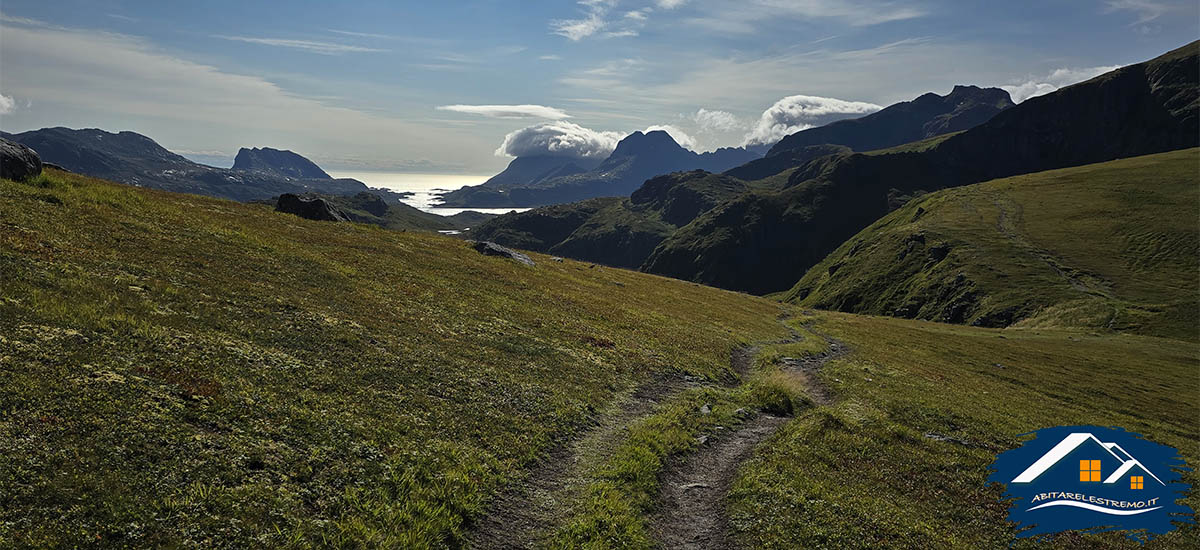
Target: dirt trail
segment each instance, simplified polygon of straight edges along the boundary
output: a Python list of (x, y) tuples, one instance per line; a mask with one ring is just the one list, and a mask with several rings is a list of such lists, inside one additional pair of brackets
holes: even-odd
[[(669, 467), (663, 476), (658, 511), (651, 519), (651, 530), (661, 548), (692, 550), (726, 550), (736, 546), (730, 535), (725, 501), (742, 463), (752, 456), (755, 448), (786, 423), (788, 419), (769, 415), (761, 415), (730, 432), (705, 443), (696, 451)], [(810, 395), (817, 404), (826, 405), (832, 402), (832, 392), (815, 377), (816, 372), (830, 361), (849, 352), (843, 343), (820, 334), (829, 343), (828, 350), (818, 355), (801, 358), (785, 358), (781, 360), (783, 369), (804, 381)], [(748, 367), (757, 348), (751, 348), (751, 355), (745, 360)], [(801, 336), (794, 332), (793, 342)]]
[(487, 514), (476, 523), (466, 546), (472, 549), (503, 550), (536, 548), (544, 541), (563, 514), (573, 489), (587, 482), (580, 474), (583, 468), (583, 458), (587, 456), (603, 456), (619, 442), (624, 427), (651, 413), (657, 405), (684, 390), (699, 385), (695, 379), (680, 375), (662, 377), (643, 385), (624, 397), (618, 397), (614, 406), (599, 415), (596, 423), (571, 441), (557, 446), (528, 472), (525, 478), (500, 494), (490, 505)]
[[(687, 377), (673, 376), (658, 379), (617, 400), (615, 405), (600, 415), (595, 425), (571, 441), (557, 446), (540, 462), (531, 468), (524, 479), (504, 491), (491, 503), (485, 516), (476, 522), (466, 544), (470, 549), (507, 550), (537, 548), (546, 541), (559, 520), (563, 518), (573, 492), (586, 484), (584, 457), (607, 457), (620, 441), (625, 427), (653, 413), (656, 406), (689, 388), (699, 386), (698, 381)], [(666, 548), (730, 548), (723, 502), (740, 464), (751, 456), (753, 449), (786, 422), (787, 418), (761, 415), (709, 443), (665, 472), (660, 512), (652, 520), (652, 530)], [(803, 377), (816, 401), (826, 403), (831, 393), (810, 374), (845, 349), (835, 342), (831, 351), (814, 358), (785, 359), (785, 369)], [(761, 345), (738, 348), (731, 351), (730, 366), (739, 379), (749, 372), (760, 349)], [(762, 345), (781, 344), (799, 341), (801, 334), (789, 328), (792, 337)]]

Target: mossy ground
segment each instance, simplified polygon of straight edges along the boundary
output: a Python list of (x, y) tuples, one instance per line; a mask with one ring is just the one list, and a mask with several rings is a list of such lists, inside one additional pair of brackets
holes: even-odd
[[(454, 547), (494, 494), (534, 460), (632, 388), (665, 373), (687, 373), (708, 382), (667, 401), (589, 459), (579, 497), (560, 521), (552, 544), (600, 548), (652, 546), (646, 523), (665, 465), (697, 447), (695, 436), (738, 424), (737, 407), (796, 415), (743, 468), (728, 502), (735, 534), (753, 548), (1002, 548), (1015, 541), (998, 488), (985, 482), (994, 455), (1018, 444), (1017, 434), (1059, 424), (1119, 425), (1180, 449), (1194, 467), (1197, 455), (1200, 347), (1194, 342), (1093, 329), (1071, 316), (1054, 325), (991, 329), (822, 312), (791, 320), (794, 330), (833, 335), (852, 351), (826, 365), (818, 377), (832, 394), (831, 405), (818, 405), (778, 365), (780, 358), (817, 353), (825, 344), (817, 338), (763, 346), (744, 384), (729, 388), (731, 348), (788, 338), (777, 303), (673, 280), (535, 255), (536, 268), (478, 254), (459, 240), (422, 233), (399, 233), (362, 225), (313, 222), (227, 201), (143, 190), (52, 171), (31, 183), (0, 182), (0, 503), (0, 547)], [(1112, 534), (1062, 534), (1047, 545), (1062, 548), (1127, 548), (1135, 543)], [(1192, 548), (1199, 543), (1196, 527), (1149, 542), (1146, 548)], [(1149, 280), (1177, 281), (1173, 259), (1139, 267)], [(1025, 226), (1031, 239), (1057, 228)]]
[(305, 547), (432, 547), (453, 545), (496, 489), (556, 440), (574, 431), (615, 393), (663, 372), (680, 371), (714, 380), (729, 377), (727, 355), (733, 346), (784, 335), (771, 302), (653, 276), (536, 256), (536, 268), (480, 255), (459, 240), (352, 224), (311, 222), (249, 204), (144, 190), (52, 171), (29, 183), (0, 182), (0, 501), (0, 546)]

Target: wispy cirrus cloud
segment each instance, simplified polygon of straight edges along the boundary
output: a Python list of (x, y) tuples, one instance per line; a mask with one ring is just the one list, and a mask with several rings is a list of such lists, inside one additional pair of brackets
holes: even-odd
[(335, 55), (347, 53), (368, 53), (385, 52), (389, 50), (339, 43), (308, 40), (224, 35), (213, 35), (213, 37), (225, 40), (249, 43), (300, 50), (325, 55)]
[(922, 17), (928, 14), (923, 8), (906, 3), (891, 1), (865, 0), (744, 0), (738, 3), (708, 2), (698, 6), (699, 12), (696, 16), (686, 19), (687, 23), (706, 28), (713, 31), (734, 34), (747, 34), (760, 31), (762, 22), (772, 20), (829, 20), (855, 27), (862, 27)]
[(484, 116), (489, 118), (512, 119), (533, 119), (538, 118), (552, 120), (559, 120), (570, 118), (569, 114), (562, 110), (557, 108), (539, 105), (458, 105), (445, 105), (436, 107), (437, 110)]
[(1105, 2), (1106, 6), (1105, 12), (1133, 12), (1137, 18), (1132, 24), (1140, 24), (1149, 22), (1157, 19), (1172, 10), (1172, 6), (1165, 3), (1153, 0), (1109, 0)]
[(618, 3), (618, 0), (580, 0), (576, 3), (583, 9), (583, 17), (576, 19), (562, 19), (550, 21), (551, 33), (565, 37), (573, 41), (579, 41), (592, 36), (607, 38), (633, 37), (639, 35), (639, 31), (645, 24), (653, 8), (646, 7), (617, 14), (611, 13)]
[[(309, 152), (317, 161), (354, 154), (394, 166), (441, 158), (439, 168), (448, 170), (472, 155), (475, 165), (491, 161), (486, 140), (470, 132), (378, 112), (368, 112), (338, 105), (337, 101), (295, 93), (261, 77), (227, 72), (212, 66), (167, 54), (144, 39), (114, 32), (62, 27), (27, 18), (0, 16), (0, 49), (3, 53), (4, 94), (17, 98), (37, 98), (40, 107), (34, 110), (27, 100), (4, 119), (12, 127), (39, 127), (54, 124), (115, 130), (130, 129), (151, 136), (168, 148), (196, 151), (220, 151), (243, 145), (266, 145)], [(458, 159), (446, 159), (445, 151), (457, 150), (468, 152)]]

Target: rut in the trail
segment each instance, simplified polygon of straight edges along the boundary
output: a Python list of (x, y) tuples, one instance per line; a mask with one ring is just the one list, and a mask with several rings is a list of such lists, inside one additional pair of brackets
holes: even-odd
[[(755, 448), (787, 422), (786, 418), (763, 415), (742, 425), (735, 430), (703, 445), (699, 449), (668, 468), (663, 476), (658, 511), (651, 520), (651, 529), (661, 548), (692, 550), (726, 550), (734, 547), (726, 512), (726, 498), (742, 463), (751, 457)], [(847, 353), (847, 348), (840, 342), (825, 336), (829, 349), (819, 355), (802, 358), (786, 358), (782, 360), (783, 369), (804, 381), (811, 397), (817, 404), (824, 405), (831, 403), (832, 394), (815, 376), (816, 372), (830, 361)]]
[(503, 492), (491, 502), (487, 514), (477, 522), (468, 538), (467, 547), (472, 549), (503, 550), (536, 548), (550, 535), (567, 504), (565, 500), (578, 485), (586, 482), (580, 474), (583, 456), (603, 454), (617, 443), (624, 427), (642, 417), (649, 415), (659, 403), (698, 383), (690, 377), (676, 375), (662, 377), (642, 386), (619, 401), (608, 413), (601, 415), (596, 424), (571, 441), (557, 446), (527, 473), (525, 478)]

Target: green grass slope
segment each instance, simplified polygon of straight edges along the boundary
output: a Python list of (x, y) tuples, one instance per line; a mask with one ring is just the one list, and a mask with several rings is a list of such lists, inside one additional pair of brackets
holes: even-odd
[(1200, 256), (1200, 238), (1196, 230), (1196, 210), (1200, 200), (1197, 171), (1200, 161), (1198, 148), (1008, 178), (937, 192), (913, 201), (860, 232), (811, 269), (783, 298), (787, 301), (820, 308), (989, 326), (1088, 327), (1195, 340), (1200, 336), (1200, 295), (1197, 291), (1197, 260)]
[[(818, 374), (833, 396), (832, 404), (805, 410), (759, 447), (754, 458), (744, 465), (729, 498), (730, 521), (747, 548), (778, 549), (810, 548), (853, 549), (898, 548), (979, 549), (985, 548), (1154, 549), (1200, 547), (1200, 530), (1195, 523), (1141, 545), (1119, 531), (1099, 534), (1064, 533), (1041, 542), (1016, 538), (999, 485), (987, 485), (989, 466), (997, 454), (1020, 445), (1018, 434), (1056, 425), (1117, 425), (1178, 449), (1192, 468), (1199, 462), (1200, 421), (1194, 413), (1200, 408), (1199, 345), (1170, 339), (1118, 334), (1092, 335), (1072, 331), (967, 327), (900, 319), (822, 312), (796, 320), (847, 343), (852, 353), (829, 364)], [(1183, 502), (1200, 511), (1200, 477), (1194, 469), (1183, 475), (1193, 488)]]
[(246, 204), (128, 187), (51, 170), (31, 183), (0, 182), (0, 500), (0, 547), (454, 547), (488, 498), (557, 440), (578, 429), (615, 394), (662, 373), (681, 371), (714, 380), (728, 377), (729, 349), (738, 343), (783, 337), (776, 303), (648, 275), (535, 257), (536, 267), (479, 254), (457, 239), (358, 224), (313, 222)]

